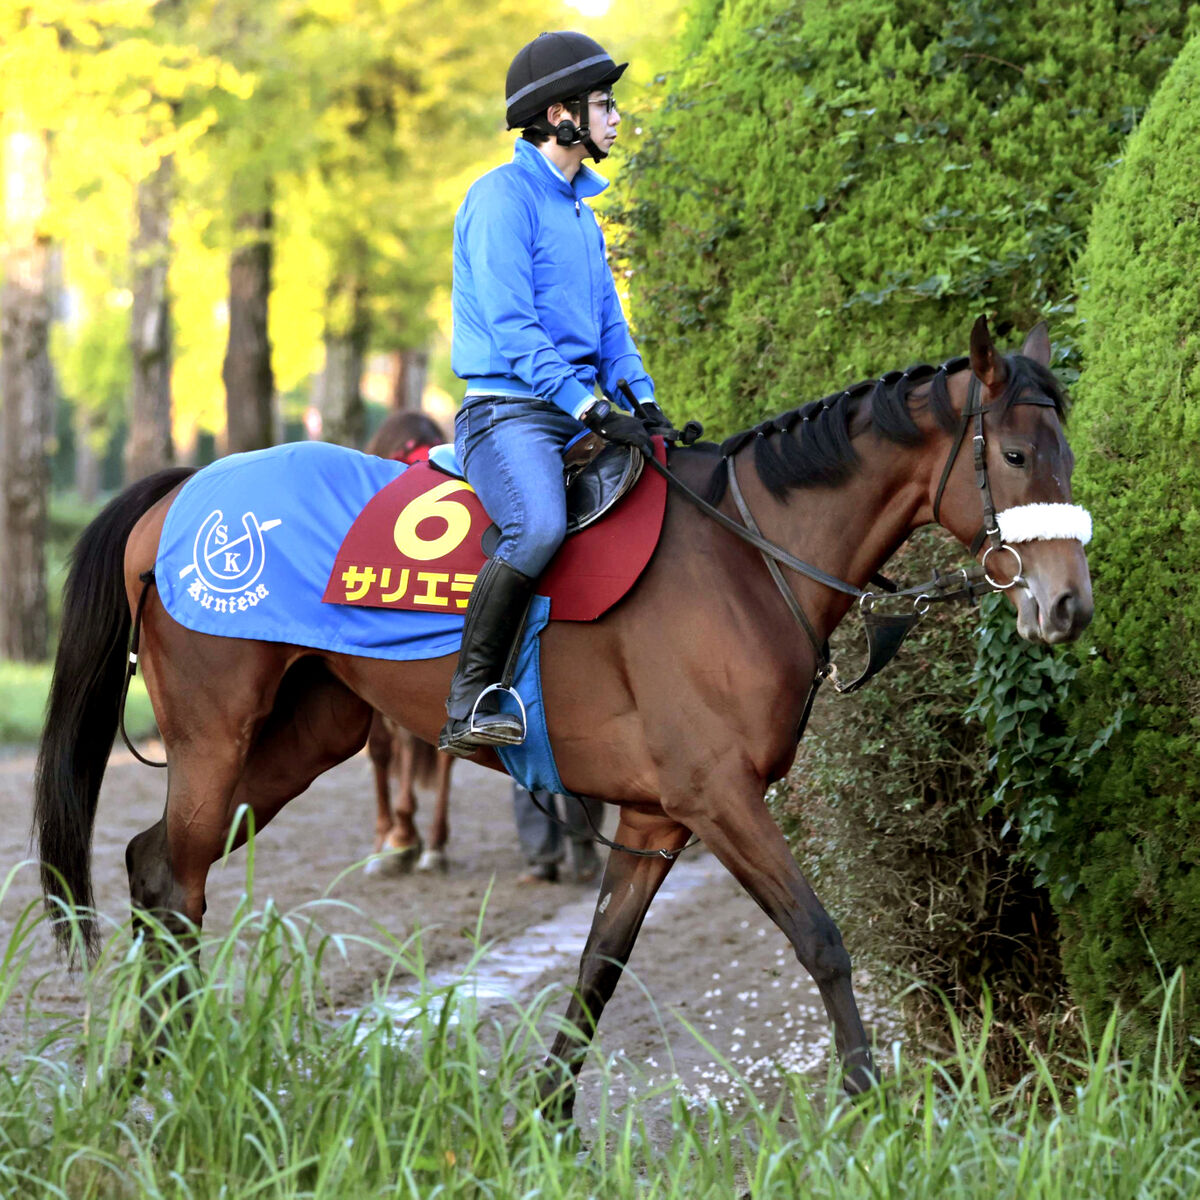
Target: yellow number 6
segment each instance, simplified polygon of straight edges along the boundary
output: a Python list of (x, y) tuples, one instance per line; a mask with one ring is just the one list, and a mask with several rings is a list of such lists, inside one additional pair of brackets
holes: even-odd
[[(473, 490), (466, 482), (452, 480), (441, 484), (413, 499), (400, 512), (394, 525), (394, 542), (401, 555), (409, 559), (424, 562), (435, 560), (456, 550), (470, 532), (471, 512), (462, 502), (448, 498), (454, 493)], [(439, 536), (429, 539), (419, 536), (418, 527), (424, 520), (437, 518), (445, 522), (446, 528)]]

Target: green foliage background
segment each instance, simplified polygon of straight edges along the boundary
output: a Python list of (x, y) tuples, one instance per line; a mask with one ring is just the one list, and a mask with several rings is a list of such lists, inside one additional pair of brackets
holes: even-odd
[[(1066, 962), (1074, 991), (1095, 1011), (1114, 994), (1131, 1006), (1154, 992), (1159, 970), (1195, 977), (1200, 965), (1200, 594), (1196, 586), (1200, 517), (1200, 204), (1196, 188), (1200, 175), (1200, 40), (1192, 40), (1181, 54), (1129, 144), (1096, 212), (1082, 266), (1091, 283), (1080, 302), (1086, 370), (1076, 392), (1077, 492), (1095, 516), (1096, 536), (1089, 553), (1098, 600), (1092, 635), (1094, 653), (1085, 659), (1062, 711), (1085, 740), (1122, 708), (1122, 728), (1112, 736), (1112, 753), (1094, 760), (1063, 799), (1058, 816), (1057, 898), (1064, 920)], [(1192, 1034), (1200, 1033), (1200, 1015), (1194, 1000), (1188, 1005)]]
[[(1194, 17), (1172, 2), (909, 0), (883, 6), (864, 0), (698, 0), (685, 36), (683, 66), (664, 84), (660, 110), (633, 152), (621, 225), (638, 333), (668, 412), (703, 419), (717, 436), (882, 371), (964, 352), (970, 323), (981, 312), (993, 313), (998, 341), (1012, 345), (1040, 316), (1050, 320), (1057, 370), (1072, 384), (1084, 365), (1078, 341), (1076, 265), (1097, 198), (1159, 82), (1180, 51)], [(1061, 848), (1082, 830), (1059, 824), (1060, 795), (1105, 770), (1121, 681), (1089, 710), (1089, 728), (1068, 729), (1056, 706), (1071, 690), (1080, 661), (1020, 644), (1006, 604), (989, 605), (983, 619), (932, 617), (906, 647), (894, 679), (843, 708), (821, 745), (807, 748), (778, 802), (805, 866), (822, 884), (856, 954), (893, 979), (917, 975), (962, 998), (981, 998), (984, 979), (998, 999), (1001, 1019), (1028, 1024), (1022, 996), (1052, 1000), (1061, 974), (1043, 883), (1062, 906), (1082, 869), (1083, 837), (1069, 862)], [(1035, 916), (1034, 928), (1013, 924), (1022, 907)], [(1072, 978), (1085, 978), (1079, 938)], [(1084, 501), (1100, 506), (1090, 482)]]
[[(965, 352), (969, 322), (983, 310), (999, 314), (999, 337), (1073, 309), (1072, 267), (1099, 186), (1157, 81), (1178, 51), (1187, 15), (1171, 0), (1043, 0), (1002, 2), (909, 0), (883, 6), (868, 0), (699, 0), (685, 44), (692, 49), (633, 156), (623, 249), (634, 271), (631, 284), (639, 336), (665, 401), (686, 395), (689, 411), (723, 433), (886, 369)], [(1062, 362), (1076, 366), (1060, 321), (1053, 321)]]

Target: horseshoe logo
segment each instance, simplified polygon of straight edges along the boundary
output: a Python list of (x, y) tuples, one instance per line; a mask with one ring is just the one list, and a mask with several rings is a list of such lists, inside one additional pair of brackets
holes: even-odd
[(256, 583), (265, 565), (265, 542), (262, 534), (282, 524), (280, 520), (270, 520), (260, 524), (253, 512), (244, 513), (241, 520), (244, 532), (239, 537), (231, 537), (230, 525), (223, 520), (223, 510), (217, 509), (210, 513), (199, 526), (194, 543), (193, 561), (180, 571), (181, 578), (195, 571), (200, 581), (213, 592), (228, 593), (243, 591)]

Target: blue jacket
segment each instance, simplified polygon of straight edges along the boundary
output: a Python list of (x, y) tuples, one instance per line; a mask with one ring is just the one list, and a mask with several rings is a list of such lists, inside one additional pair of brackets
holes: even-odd
[(454, 238), (452, 368), (472, 391), (492, 390), (540, 396), (577, 415), (592, 401), (597, 381), (606, 395), (618, 402), (617, 379), (626, 378), (639, 400), (653, 399), (653, 385), (630, 335), (606, 258), (602, 231), (585, 200), (602, 192), (608, 183), (585, 165), (571, 182), (532, 144), (518, 139), (512, 161), (485, 174), (472, 185), (456, 216)]

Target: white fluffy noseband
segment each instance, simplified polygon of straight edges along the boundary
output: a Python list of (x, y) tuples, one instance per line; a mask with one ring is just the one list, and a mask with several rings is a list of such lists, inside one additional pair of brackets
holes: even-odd
[(1059, 503), (1032, 503), (1011, 508), (997, 514), (997, 523), (1004, 543), (1013, 544), (1034, 541), (1061, 540), (1077, 540), (1085, 546), (1092, 538), (1092, 519), (1087, 510), (1079, 506)]

